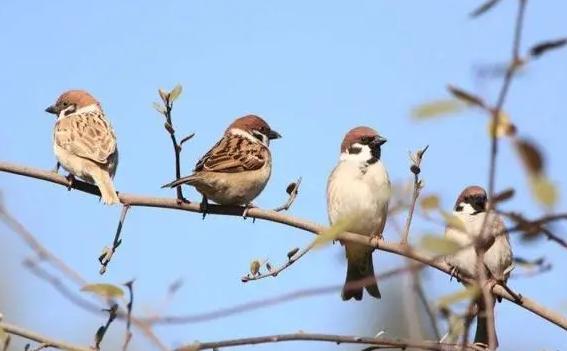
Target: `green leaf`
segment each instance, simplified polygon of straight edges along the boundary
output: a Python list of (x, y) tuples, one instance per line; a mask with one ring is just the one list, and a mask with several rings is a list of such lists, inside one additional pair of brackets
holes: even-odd
[(411, 114), (414, 119), (425, 119), (437, 117), (444, 115), (455, 113), (461, 111), (466, 105), (457, 100), (453, 99), (447, 100), (439, 100), (426, 103), (419, 105), (413, 109)]
[(438, 255), (448, 255), (456, 252), (461, 249), (461, 246), (456, 242), (450, 239), (445, 238), (438, 235), (428, 234), (421, 237), (420, 247), (428, 251)]
[(446, 225), (450, 227), (461, 231), (466, 232), (466, 229), (463, 222), (457, 217), (453, 214), (442, 211), (441, 214), (443, 217), (446, 223)]
[(100, 296), (107, 298), (118, 298), (123, 296), (124, 294), (123, 290), (119, 287), (115, 285), (109, 284), (101, 283), (99, 284), (89, 284), (82, 287), (80, 291), (90, 292), (94, 293)]
[(314, 242), (314, 248), (318, 248), (324, 245), (337, 239), (338, 236), (348, 230), (349, 227), (351, 227), (351, 224), (358, 220), (357, 216), (350, 217), (344, 218), (338, 221), (334, 225), (320, 233), (317, 237)]
[(437, 304), (442, 307), (447, 307), (453, 304), (463, 300), (468, 300), (470, 301), (478, 297), (481, 291), (476, 287), (468, 287), (464, 289), (444, 296), (443, 296), (438, 300)]
[(538, 202), (539, 202), (547, 207), (553, 207), (557, 203), (558, 199), (558, 192), (555, 185), (543, 174), (539, 174), (534, 176), (530, 177), (530, 181), (532, 192)]
[(169, 101), (172, 102), (174, 101), (181, 95), (182, 91), (182, 86), (179, 84), (177, 84), (169, 94)]

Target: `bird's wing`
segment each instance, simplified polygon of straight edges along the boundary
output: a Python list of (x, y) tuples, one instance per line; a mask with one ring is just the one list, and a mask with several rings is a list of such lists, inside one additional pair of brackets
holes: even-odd
[(266, 147), (259, 143), (255, 143), (246, 138), (236, 135), (226, 135), (209, 151), (199, 160), (195, 167), (195, 172), (204, 171), (213, 172), (234, 173), (246, 171), (258, 170), (264, 166), (268, 160), (269, 155), (269, 151)]
[(54, 135), (54, 141), (60, 147), (77, 156), (91, 160), (98, 163), (105, 164), (108, 162), (110, 156), (116, 152), (116, 138), (111, 126), (100, 112), (90, 112), (87, 113), (66, 117), (58, 121), (55, 126)]

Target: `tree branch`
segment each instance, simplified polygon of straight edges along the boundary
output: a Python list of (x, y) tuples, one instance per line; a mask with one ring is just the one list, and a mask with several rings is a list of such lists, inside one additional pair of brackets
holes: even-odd
[[(407, 246), (396, 243), (386, 242), (377, 238), (346, 232), (339, 235), (337, 239), (363, 244), (377, 249), (413, 259), (450, 275), (452, 270), (443, 260), (433, 260), (428, 256), (413, 250), (408, 250)], [(198, 203), (179, 203), (176, 199), (153, 197), (148, 197), (132, 194), (119, 193), (120, 202), (132, 206), (151, 207), (180, 210), (196, 213), (202, 213)], [(293, 227), (316, 234), (322, 232), (325, 227), (312, 222), (278, 212), (256, 208), (250, 208), (248, 213), (249, 217), (271, 221)], [(501, 286), (497, 285), (492, 289), (493, 293), (518, 305), (562, 328), (567, 330), (567, 318), (538, 304), (534, 301), (524, 297), (519, 301)], [(57, 175), (51, 172), (13, 164), (5, 162), (0, 162), (0, 171), (8, 172), (55, 183), (67, 187), (68, 183), (65, 177)], [(215, 214), (237, 216), (242, 216), (243, 207), (233, 206), (208, 205), (208, 214)], [(79, 181), (75, 181), (72, 188), (94, 195), (99, 195), (98, 187)], [(548, 221), (567, 218), (567, 214), (545, 216), (540, 221)], [(473, 284), (474, 280), (465, 278), (464, 281)]]
[(215, 349), (238, 346), (293, 341), (312, 341), (329, 342), (337, 344), (360, 344), (382, 346), (382, 347), (406, 349), (409, 348), (423, 350), (441, 351), (458, 350), (479, 350), (481, 349), (473, 345), (466, 345), (442, 343), (433, 341), (413, 341), (398, 339), (380, 338), (338, 335), (305, 333), (299, 332), (300, 333), (274, 335), (236, 339), (213, 342), (200, 343), (198, 342), (175, 349), (175, 351), (193, 351), (211, 349)]
[(0, 329), (4, 330), (5, 332), (10, 334), (19, 336), (23, 338), (47, 345), (50, 347), (68, 351), (92, 351), (91, 347), (84, 346), (80, 346), (76, 345), (63, 341), (53, 339), (23, 328), (18, 326), (2, 322), (0, 324)]

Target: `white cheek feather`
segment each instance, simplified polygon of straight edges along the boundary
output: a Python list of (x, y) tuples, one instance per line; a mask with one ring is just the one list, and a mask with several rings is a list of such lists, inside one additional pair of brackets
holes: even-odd
[(356, 154), (349, 154), (347, 149), (346, 151), (341, 153), (340, 158), (341, 161), (347, 161), (359, 163), (362, 163), (367, 161), (373, 157), (371, 153), (370, 147), (367, 145), (363, 145), (359, 143), (354, 143), (351, 147), (361, 148), (360, 152)]
[(68, 117), (81, 114), (84, 113), (92, 112), (96, 112), (100, 111), (100, 108), (98, 104), (93, 104), (80, 108), (73, 112), (67, 115), (64, 113), (67, 111), (73, 107), (74, 106), (70, 106), (60, 112), (57, 119), (59, 120)]
[(461, 213), (467, 215), (471, 215), (477, 212), (470, 204), (463, 202), (462, 202), (458, 205), (462, 207), (462, 211), (458, 211)]
[(269, 142), (267, 139), (267, 137), (262, 134), (263, 140), (258, 140), (255, 136), (248, 132), (238, 128), (230, 128), (229, 133), (233, 135), (237, 135), (245, 138), (255, 143), (259, 143), (262, 144), (267, 147), (269, 146)]

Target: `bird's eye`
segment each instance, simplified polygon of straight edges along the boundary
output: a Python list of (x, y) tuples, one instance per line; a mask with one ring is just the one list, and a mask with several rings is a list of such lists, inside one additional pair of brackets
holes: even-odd
[(361, 136), (361, 140), (360, 138), (362, 144), (369, 144), (373, 139), (373, 137), (367, 136), (363, 136), (362, 138)]
[(68, 102), (63, 102), (63, 106), (65, 107), (68, 106)]
[(262, 132), (258, 131), (253, 131), (252, 133), (254, 137), (260, 141), (264, 141), (264, 136)]

